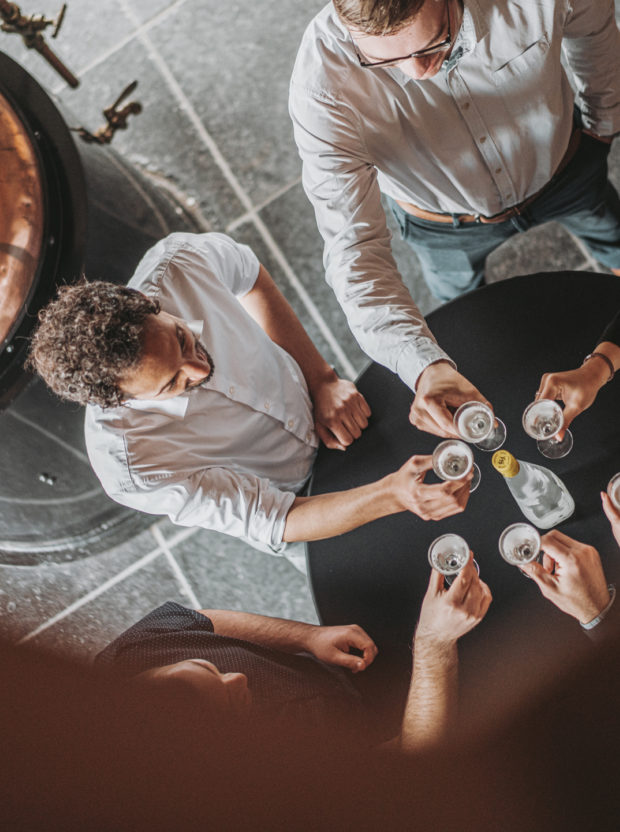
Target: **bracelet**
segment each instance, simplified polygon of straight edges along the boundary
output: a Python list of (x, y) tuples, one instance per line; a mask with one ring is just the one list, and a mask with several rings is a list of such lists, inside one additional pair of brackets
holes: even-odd
[(604, 354), (600, 352), (595, 351), (587, 355), (583, 360), (582, 365), (586, 363), (590, 358), (596, 357), (601, 358), (607, 364), (610, 374), (607, 383), (613, 379), (615, 372), (614, 366), (612, 362), (609, 357)]
[(610, 593), (610, 601), (602, 611), (592, 620), (586, 623), (580, 623), (581, 627), (586, 630), (590, 630), (597, 626), (607, 615), (615, 599), (616, 593), (616, 589), (614, 584), (609, 584), (607, 588)]

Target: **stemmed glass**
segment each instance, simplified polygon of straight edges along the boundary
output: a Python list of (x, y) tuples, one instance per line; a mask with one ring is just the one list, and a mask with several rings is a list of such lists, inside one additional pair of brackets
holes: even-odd
[(518, 567), (537, 559), (541, 552), (541, 538), (537, 529), (530, 524), (519, 522), (511, 525), (504, 529), (499, 539), (499, 551), (505, 561)]
[(612, 477), (608, 484), (607, 489), (607, 493), (616, 509), (620, 511), (620, 473), (618, 473)]
[(473, 462), (473, 453), (469, 446), (460, 440), (448, 439), (438, 444), (434, 450), (432, 457), (432, 466), (435, 473), (440, 479), (452, 481), (463, 479), (473, 468), (473, 477), (470, 483), (470, 492), (474, 491), (479, 485), (481, 477), (479, 467)]
[(542, 455), (550, 459), (556, 459), (566, 456), (573, 447), (573, 438), (571, 432), (567, 429), (563, 439), (559, 440), (555, 438), (563, 426), (564, 422), (563, 411), (558, 403), (549, 399), (540, 399), (529, 404), (524, 411), (522, 419), (523, 428), (528, 435), (537, 440), (537, 446)]
[(456, 411), (453, 418), (454, 424), (461, 439), (474, 445), (481, 450), (490, 452), (498, 449), (504, 444), (506, 437), (506, 428), (503, 422), (495, 417), (492, 410), (486, 404), (476, 401), (471, 401), (463, 404)]
[[(452, 533), (447, 533), (436, 538), (431, 544), (428, 551), (428, 559), (431, 566), (445, 576), (446, 584), (450, 585), (452, 581), (469, 560), (470, 548), (467, 542), (459, 535)], [(474, 559), (474, 565), (479, 573), (479, 566)]]

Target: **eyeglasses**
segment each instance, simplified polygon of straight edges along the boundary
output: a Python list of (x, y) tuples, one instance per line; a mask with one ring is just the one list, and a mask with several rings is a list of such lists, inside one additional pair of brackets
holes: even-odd
[(448, 32), (447, 37), (436, 45), (417, 51), (401, 57), (394, 58), (370, 62), (364, 59), (357, 46), (354, 40), (352, 39), (353, 46), (361, 68), (373, 68), (378, 67), (391, 66), (407, 60), (421, 58), (447, 50), (453, 45), (450, 22), (449, 0), (446, 0), (446, 6), (448, 21)]

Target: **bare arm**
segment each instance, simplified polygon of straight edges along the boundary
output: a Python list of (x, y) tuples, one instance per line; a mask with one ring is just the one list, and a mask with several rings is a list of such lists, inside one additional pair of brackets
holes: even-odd
[(422, 746), (436, 743), (444, 736), (456, 714), (458, 697), (458, 667), (457, 644), (459, 638), (478, 624), (486, 614), (492, 598), (489, 588), (478, 576), (471, 558), (448, 590), (444, 588), (444, 577), (435, 570), (432, 571), (428, 589), (424, 599), (414, 640), (412, 678), (401, 729), (400, 746), (405, 751), (417, 750)]
[(313, 402), (316, 429), (320, 439), (329, 447), (344, 450), (353, 440), (361, 435), (361, 431), (367, 426), (370, 410), (364, 398), (350, 381), (340, 379), (319, 353), (288, 302), (282, 294), (265, 268), (261, 265), (253, 290), (238, 299), (246, 310), (272, 340), (292, 356), (300, 366)]
[(283, 538), (287, 542), (302, 540), (318, 540), (342, 534), (378, 518), (406, 510), (411, 511), (426, 520), (431, 519), (436, 520), (463, 511), (469, 496), (469, 477), (463, 481), (429, 485), (423, 482), (425, 474), (431, 467), (431, 456), (414, 456), (397, 471), (376, 482), (345, 491), (335, 492), (308, 497), (297, 497), (288, 512)]
[[(309, 652), (326, 663), (349, 668), (355, 673), (365, 669), (374, 659), (377, 653), (377, 649), (374, 643), (364, 630), (356, 625), (325, 627), (300, 622), (229, 610), (199, 610), (211, 620), (217, 634), (251, 642), (258, 645), (290, 653)], [(361, 658), (348, 652), (351, 647), (363, 652)]]

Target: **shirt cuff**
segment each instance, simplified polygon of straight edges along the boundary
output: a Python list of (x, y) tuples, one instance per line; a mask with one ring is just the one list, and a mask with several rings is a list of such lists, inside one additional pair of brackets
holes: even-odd
[(431, 364), (444, 359), (456, 370), (456, 364), (431, 338), (425, 338), (423, 344), (420, 341), (409, 343), (401, 352), (396, 365), (398, 377), (415, 393), (420, 375)]
[(599, 641), (602, 635), (600, 625), (603, 620), (608, 617), (614, 603), (616, 596), (616, 589), (614, 584), (609, 584), (608, 589), (610, 593), (610, 600), (604, 609), (594, 618), (590, 621), (585, 623), (580, 623), (580, 625), (585, 634), (594, 641)]

